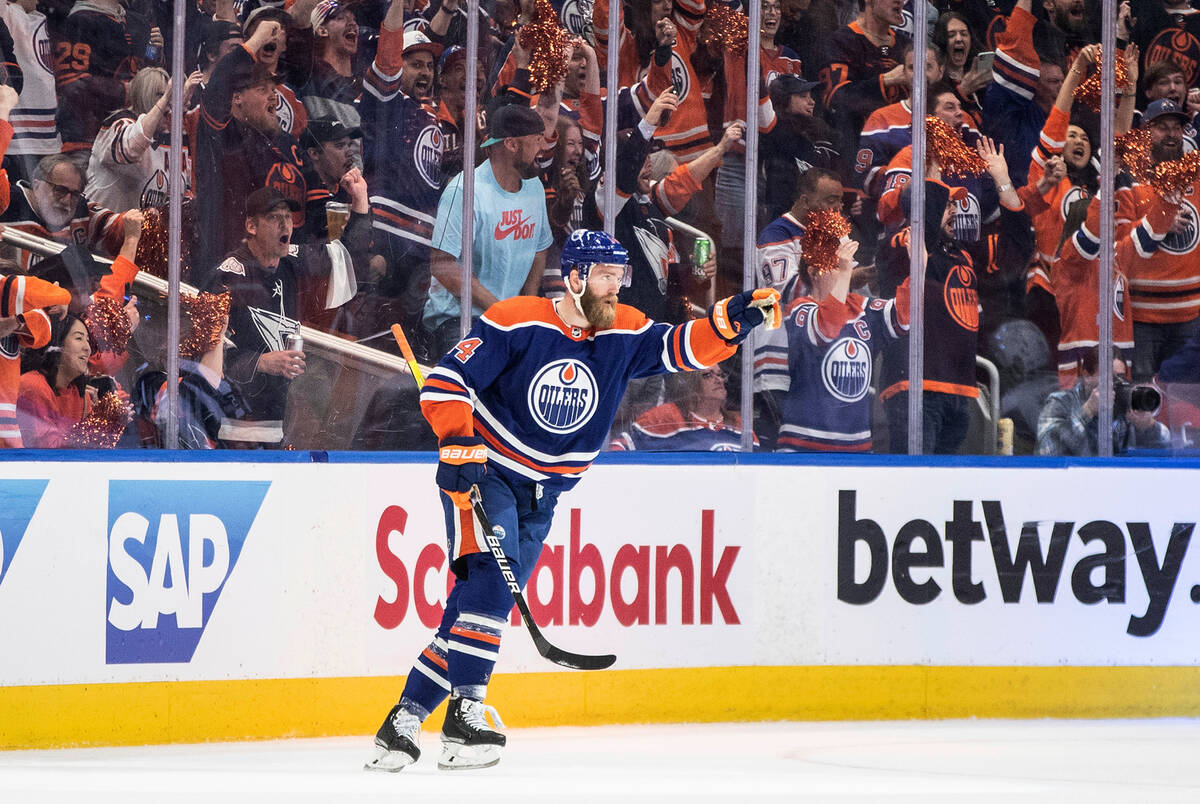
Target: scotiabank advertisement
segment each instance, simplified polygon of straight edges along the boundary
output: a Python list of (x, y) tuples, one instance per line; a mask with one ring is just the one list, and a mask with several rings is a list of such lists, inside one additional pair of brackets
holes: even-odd
[[(616, 669), (770, 665), (1195, 665), (1194, 635), (1200, 622), (1200, 561), (1191, 543), (1197, 517), (1197, 470), (1165, 467), (1095, 468), (722, 465), (597, 465), (559, 503), (550, 536), (524, 595), (546, 638), (569, 652), (617, 654)], [(0, 685), (403, 675), (438, 625), (449, 582), (442, 510), (435, 489), (433, 464), (157, 464), (82, 463), (0, 463)], [(551, 672), (561, 669), (540, 658), (514, 612), (496, 672)]]

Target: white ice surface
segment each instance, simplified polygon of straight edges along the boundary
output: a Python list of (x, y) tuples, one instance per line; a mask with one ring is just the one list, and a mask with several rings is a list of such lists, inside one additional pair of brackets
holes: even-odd
[(979, 721), (669, 725), (509, 730), (509, 746), (498, 766), (484, 771), (437, 771), (438, 735), (425, 731), (421, 761), (397, 774), (363, 772), (362, 764), (371, 754), (371, 737), (118, 748), (0, 752), (0, 801), (4, 804), (193, 804), (261, 804), (265, 802), (352, 804), (540, 802), (746, 801), (1027, 802), (1200, 802), (1200, 720), (1042, 721)]

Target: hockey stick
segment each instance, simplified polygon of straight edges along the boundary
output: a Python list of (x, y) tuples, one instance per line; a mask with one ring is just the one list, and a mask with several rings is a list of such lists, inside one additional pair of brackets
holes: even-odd
[(473, 484), (469, 493), (475, 515), (484, 531), (487, 545), (496, 561), (538, 651), (545, 659), (562, 666), (583, 670), (596, 670), (608, 668), (616, 661), (616, 655), (587, 655), (571, 653), (554, 646), (546, 640), (535, 623), (516, 578), (510, 567), (495, 531), (486, 514), (478, 486)]
[[(510, 566), (483, 506), (478, 486), (472, 484), (470, 497), (475, 514), (485, 535), (485, 540), (491, 554), (496, 561), (538, 651), (543, 657), (556, 664), (570, 668), (585, 670), (596, 670), (608, 668), (617, 661), (615, 655), (584, 655), (567, 652), (552, 645), (542, 634), (533, 619), (520, 587)], [(400, 324), (393, 324), (391, 330), (419, 388), (424, 384), (423, 376)]]

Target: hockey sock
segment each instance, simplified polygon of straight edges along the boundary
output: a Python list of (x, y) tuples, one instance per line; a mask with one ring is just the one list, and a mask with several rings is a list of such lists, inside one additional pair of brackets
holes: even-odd
[(435, 637), (418, 657), (407, 677), (400, 703), (403, 708), (424, 720), (449, 694), (451, 686), (448, 676), (447, 643), (439, 637)]
[(450, 632), (448, 657), (449, 661), (448, 676), (450, 685), (455, 695), (479, 700), (483, 700), (492, 671), (499, 654), (500, 641), (504, 620), (478, 614), (460, 612), (457, 620)]

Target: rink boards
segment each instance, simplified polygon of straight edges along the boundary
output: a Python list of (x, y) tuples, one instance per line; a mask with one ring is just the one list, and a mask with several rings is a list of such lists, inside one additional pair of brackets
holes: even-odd
[[(733, 455), (604, 459), (561, 501), (542, 560), (525, 594), (547, 638), (570, 651), (618, 654), (611, 672), (562, 672), (538, 656), (523, 628), (512, 620), (488, 698), (513, 726), (737, 720), (987, 717), (1134, 717), (1200, 715), (1200, 654), (1195, 650), (1200, 592), (1200, 546), (1193, 548), (1200, 466), (1191, 462), (968, 461), (933, 465), (903, 459), (807, 462)], [(429, 455), (378, 463), (378, 457), (292, 454), (272, 462), (1, 462), (0, 482), (0, 748), (139, 743), (370, 733), (400, 692), (404, 675), (439, 619), (448, 580), (442, 516)]]

